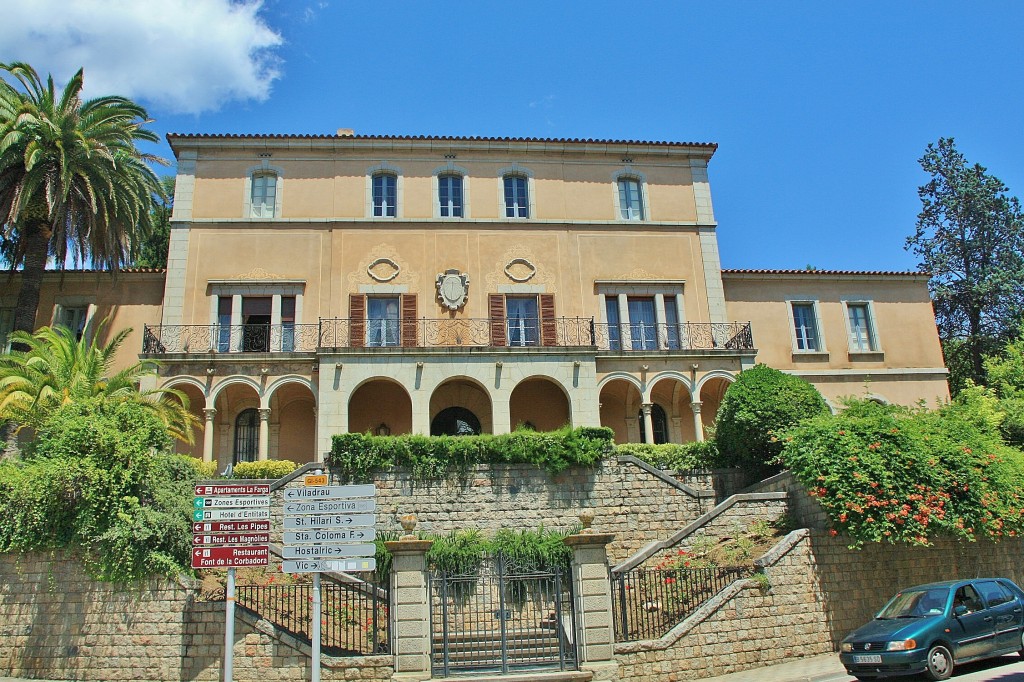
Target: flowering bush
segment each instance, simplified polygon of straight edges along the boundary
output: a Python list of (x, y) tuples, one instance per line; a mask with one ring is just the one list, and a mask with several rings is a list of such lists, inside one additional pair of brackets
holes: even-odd
[(956, 402), (936, 410), (879, 405), (868, 401), (851, 401), (839, 416), (820, 416), (787, 432), (781, 458), (797, 479), (817, 498), (831, 519), (833, 536), (841, 532), (850, 537), (853, 547), (879, 541), (926, 546), (935, 535), (944, 534), (972, 540), (980, 536), (996, 538), (1024, 533), (1024, 453), (1005, 445), (1000, 438), (993, 397), (981, 390), (963, 392)]

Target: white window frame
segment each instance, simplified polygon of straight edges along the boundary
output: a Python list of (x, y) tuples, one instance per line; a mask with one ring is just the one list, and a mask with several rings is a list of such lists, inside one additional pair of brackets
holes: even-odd
[[(449, 161), (448, 163), (435, 169), (432, 173), (432, 195), (433, 217), (440, 220), (462, 221), (470, 218), (470, 176), (468, 170)], [(445, 175), (462, 175), (462, 217), (442, 216), (440, 210), (439, 178)]]
[[(877, 323), (872, 300), (863, 298), (842, 299), (844, 318), (846, 328), (849, 353), (854, 354), (862, 354), (881, 353), (882, 351), (878, 336)], [(854, 342), (853, 329), (851, 324), (849, 310), (851, 306), (863, 306), (867, 317), (869, 349), (854, 348)]]
[[(646, 174), (635, 170), (629, 167), (614, 172), (613, 177), (614, 215), (616, 220), (624, 223), (645, 222), (650, 221), (651, 209), (648, 194)], [(619, 181), (632, 181), (637, 183), (640, 202), (641, 217), (637, 218), (622, 218), (622, 208), (619, 196)]]
[[(819, 301), (812, 297), (786, 298), (789, 326), (789, 331), (791, 336), (792, 352), (799, 355), (828, 354), (822, 323)], [(814, 317), (815, 329), (818, 345), (818, 349), (802, 349), (798, 348), (794, 310), (794, 305), (810, 305)]]
[[(503, 219), (511, 221), (521, 221), (535, 218), (536, 214), (535, 187), (534, 172), (516, 163), (513, 164), (498, 171), (498, 194), (499, 216)], [(527, 204), (527, 215), (523, 217), (507, 217), (504, 188), (504, 178), (509, 175), (524, 178), (526, 182)]]
[[(271, 220), (280, 218), (283, 204), (283, 194), (284, 186), (282, 169), (276, 166), (271, 166), (268, 159), (262, 159), (259, 165), (252, 166), (247, 169), (244, 187), (244, 218), (251, 220)], [(253, 216), (252, 190), (254, 177), (263, 175), (276, 175), (275, 200), (272, 216)]]
[[(271, 326), (282, 325), (282, 297), (295, 297), (295, 314), (294, 325), (302, 325), (305, 282), (292, 280), (278, 283), (265, 283), (257, 281), (248, 282), (244, 281), (235, 282), (223, 281), (209, 282), (208, 293), (210, 308), (209, 323), (215, 330), (219, 325), (219, 299), (226, 296), (232, 299), (230, 328), (242, 327), (242, 299), (246, 297), (268, 297), (272, 299)], [(239, 352), (241, 349), (242, 335), (231, 335), (229, 352)], [(212, 337), (216, 347), (218, 336), (215, 332)], [(272, 348), (269, 352), (280, 352), (281, 348)]]
[(628, 312), (628, 297), (648, 297), (654, 299), (655, 321), (655, 332), (657, 339), (657, 350), (679, 350), (668, 348), (668, 335), (661, 335), (660, 331), (667, 328), (667, 317), (665, 312), (666, 306), (674, 306), (677, 317), (677, 324), (682, 328), (687, 322), (685, 312), (684, 283), (675, 283), (622, 285), (598, 284), (599, 318), (605, 325), (609, 324), (607, 316), (607, 299), (612, 298), (617, 299), (619, 314), (619, 350), (632, 351), (631, 321)]
[(86, 337), (92, 329), (92, 324), (96, 311), (96, 306), (88, 299), (80, 297), (71, 297), (67, 298), (60, 298), (55, 303), (51, 321), (51, 327), (60, 324), (64, 324), (61, 321), (67, 310), (85, 309), (82, 331), (82, 338)]
[[(380, 164), (367, 169), (366, 176), (365, 205), (365, 214), (367, 218), (374, 220), (394, 220), (404, 217), (404, 179), (402, 169), (383, 160)], [(396, 205), (395, 216), (374, 216), (373, 185), (373, 177), (379, 174), (389, 174), (396, 177)]]

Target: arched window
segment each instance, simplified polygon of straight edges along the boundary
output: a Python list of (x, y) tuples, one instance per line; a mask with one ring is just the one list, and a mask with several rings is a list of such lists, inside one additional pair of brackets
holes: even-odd
[(270, 171), (261, 171), (253, 174), (251, 178), (251, 188), (250, 201), (251, 209), (250, 214), (252, 218), (275, 218), (277, 195), (277, 186), (278, 178), (277, 174)]
[(372, 216), (377, 217), (395, 217), (397, 213), (397, 177), (394, 173), (384, 172), (377, 172), (372, 177)]
[(619, 205), (619, 218), (623, 220), (645, 220), (645, 210), (642, 191), (642, 183), (639, 178), (631, 176), (622, 176), (618, 178), (617, 185)]
[(449, 173), (438, 176), (438, 191), (439, 213), (441, 217), (463, 217), (464, 213), (463, 193), (463, 175)]
[[(653, 426), (654, 444), (662, 444), (668, 442), (668, 430), (667, 417), (663, 408), (655, 403), (651, 409), (651, 417)], [(640, 429), (641, 441), (643, 443), (647, 442), (646, 433), (646, 422), (642, 409), (638, 416)]]
[(528, 178), (520, 174), (507, 174), (503, 177), (505, 217), (512, 218), (529, 218)]
[(259, 441), (259, 418), (258, 409), (250, 408), (240, 412), (235, 421), (235, 434), (233, 459), (234, 463), (254, 461), (258, 453)]
[(438, 413), (431, 423), (430, 436), (451, 435), (455, 436), (472, 435), (480, 435), (481, 427), (479, 420), (473, 412), (461, 407), (449, 407)]

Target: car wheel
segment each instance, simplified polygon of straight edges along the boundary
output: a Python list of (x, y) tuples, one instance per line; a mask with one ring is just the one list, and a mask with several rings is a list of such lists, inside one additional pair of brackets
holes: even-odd
[(947, 680), (952, 674), (954, 665), (952, 656), (950, 652), (945, 646), (939, 645), (934, 645), (928, 652), (926, 660), (927, 667), (925, 672), (929, 680)]

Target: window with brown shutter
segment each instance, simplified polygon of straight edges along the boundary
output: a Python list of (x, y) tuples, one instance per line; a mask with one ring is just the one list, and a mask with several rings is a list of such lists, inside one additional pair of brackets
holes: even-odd
[(505, 300), (503, 295), (497, 294), (490, 294), (489, 299), (490, 339), (491, 346), (498, 347), (502, 347), (506, 345), (505, 312)]
[(360, 348), (364, 346), (365, 334), (366, 296), (358, 293), (350, 296), (350, 347), (355, 348)]
[(557, 326), (555, 315), (554, 294), (543, 294), (539, 295), (540, 303), (541, 329), (541, 346), (556, 346), (558, 342), (557, 335)]
[(405, 294), (401, 296), (401, 345), (404, 347), (417, 347), (418, 343), (417, 332), (417, 298), (415, 294)]

